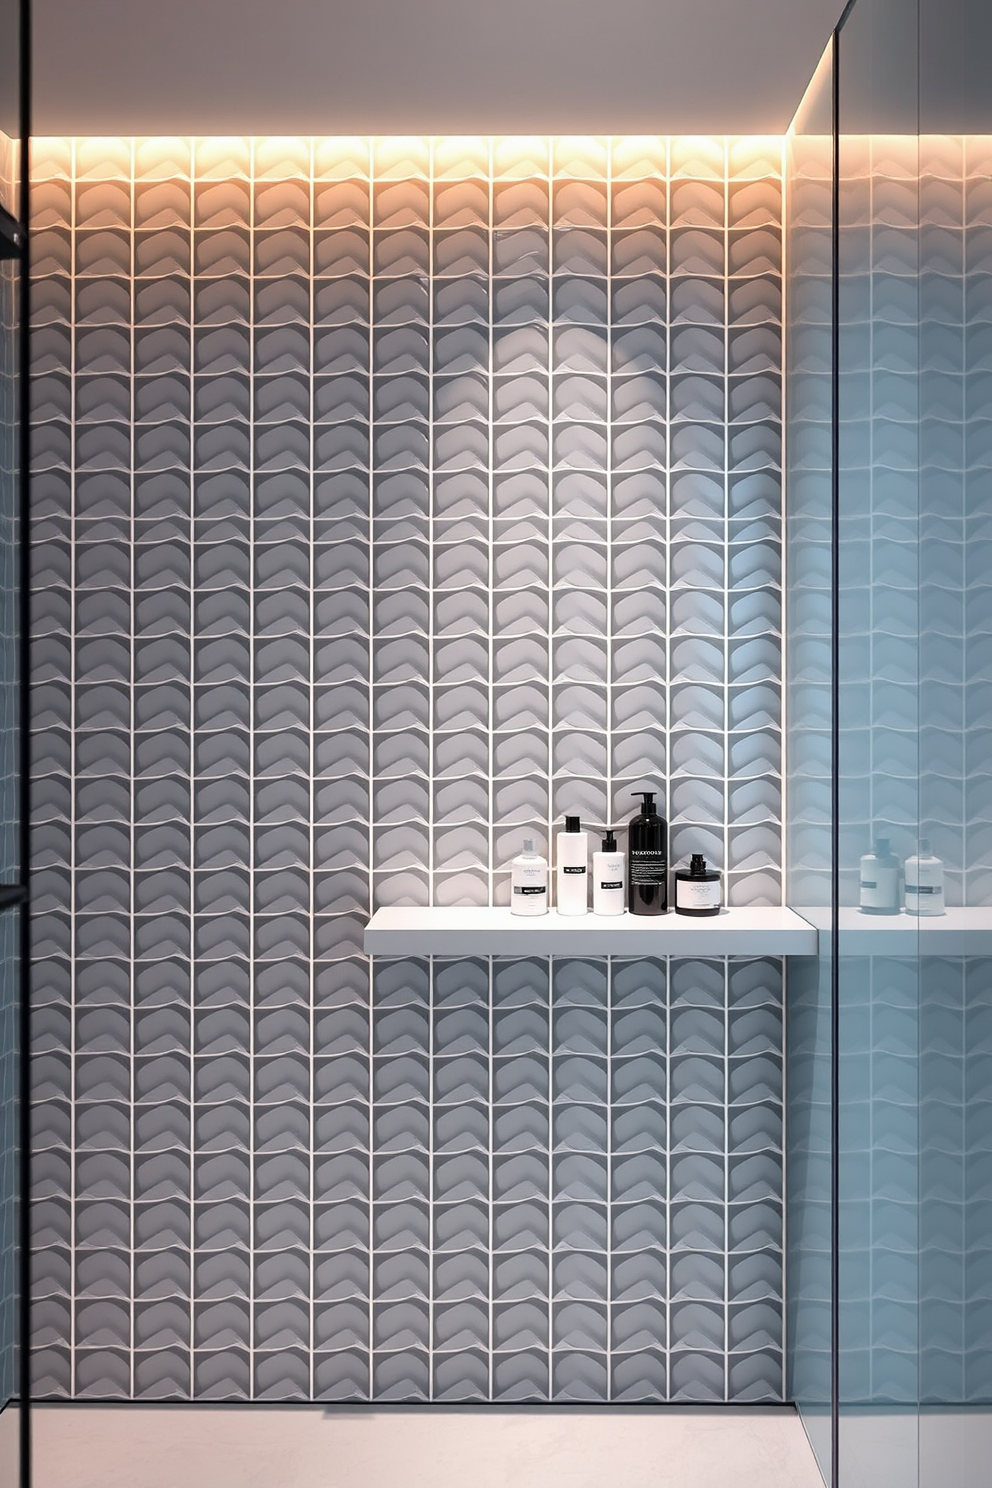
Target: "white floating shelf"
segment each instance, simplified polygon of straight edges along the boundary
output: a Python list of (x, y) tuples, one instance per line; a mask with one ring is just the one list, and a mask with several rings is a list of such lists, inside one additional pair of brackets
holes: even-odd
[(702, 918), (680, 916), (670, 912), (664, 916), (566, 917), (553, 912), (534, 918), (515, 916), (506, 907), (387, 907), (375, 912), (364, 933), (364, 948), (367, 953), (388, 956), (433, 955), (451, 957), (502, 955), (638, 956), (811, 955), (817, 952), (817, 930), (796, 912), (785, 907), (741, 907), (722, 910), (718, 916)]

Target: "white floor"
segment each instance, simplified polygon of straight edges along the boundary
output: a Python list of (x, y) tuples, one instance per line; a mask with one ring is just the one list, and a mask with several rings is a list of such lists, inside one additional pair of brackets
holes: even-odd
[(918, 1414), (914, 1409), (858, 1408), (844, 1407), (840, 1417), (840, 1481), (844, 1488), (930, 1488), (988, 1488), (992, 1480), (992, 1411), (981, 1408), (944, 1408), (926, 1407)]
[(324, 1410), (320, 1407), (162, 1407), (45, 1405), (34, 1410), (35, 1488), (611, 1488), (824, 1488), (798, 1416), (789, 1408), (508, 1409)]
[(16, 1488), (19, 1472), (20, 1449), (19, 1414), (17, 1405), (9, 1405), (0, 1412), (0, 1488)]

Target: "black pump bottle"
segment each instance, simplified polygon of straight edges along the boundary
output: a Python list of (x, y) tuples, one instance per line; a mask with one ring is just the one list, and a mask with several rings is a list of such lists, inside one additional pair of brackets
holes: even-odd
[(654, 803), (655, 791), (633, 792), (644, 799), (640, 812), (631, 819), (628, 830), (628, 907), (631, 914), (646, 916), (659, 915), (667, 912), (668, 857), (667, 850), (667, 821), (657, 813)]

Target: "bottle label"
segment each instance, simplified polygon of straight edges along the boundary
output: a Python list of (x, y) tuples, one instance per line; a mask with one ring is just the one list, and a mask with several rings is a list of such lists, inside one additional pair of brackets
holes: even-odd
[(635, 850), (630, 853), (629, 875), (631, 884), (638, 885), (656, 885), (666, 882), (668, 868), (667, 855), (662, 852), (647, 850)]
[(860, 907), (864, 909), (897, 911), (899, 894), (898, 877), (898, 869), (894, 866), (889, 867), (876, 861), (870, 864), (868, 871), (872, 877), (862, 876), (860, 880)]
[(907, 912), (923, 915), (939, 915), (945, 913), (944, 888), (944, 866), (941, 861), (933, 858), (922, 860), (916, 858), (906, 861), (906, 882), (905, 905)]
[(561, 870), (565, 875), (584, 875), (587, 870), (585, 865), (562, 865)]
[(618, 881), (604, 881), (600, 881), (599, 888), (603, 890), (619, 890), (623, 888), (623, 884), (622, 880)]
[(676, 880), (676, 907), (687, 909), (706, 909), (719, 908), (721, 896), (719, 881), (692, 882), (684, 880)]
[[(907, 871), (905, 906), (907, 912), (924, 916), (945, 914), (943, 864), (932, 864), (911, 865), (916, 872)], [(912, 880), (916, 875), (928, 881), (921, 882)]]
[(513, 893), (516, 895), (533, 896), (538, 895), (546, 895), (547, 891), (547, 885), (543, 884), (535, 885), (517, 884), (513, 886)]

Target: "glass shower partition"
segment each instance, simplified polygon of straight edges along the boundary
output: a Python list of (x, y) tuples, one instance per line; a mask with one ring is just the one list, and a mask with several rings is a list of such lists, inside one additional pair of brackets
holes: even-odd
[[(792, 964), (789, 985), (789, 1351), (791, 1387), (832, 1488), (985, 1488), (992, 1454), (992, 18), (988, 0), (853, 0), (790, 133), (788, 290), (789, 902), (817, 921), (837, 955)], [(859, 898), (886, 843), (904, 866), (924, 841), (945, 867), (946, 914), (863, 913)], [(819, 108), (820, 129), (833, 131), (833, 181), (820, 172), (821, 214), (810, 227), (810, 122)], [(832, 722), (832, 797), (823, 783), (823, 712)], [(815, 295), (818, 255), (833, 298), (832, 327)], [(832, 471), (815, 438), (831, 399)], [(820, 586), (832, 565), (833, 635)], [(821, 206), (832, 190), (829, 243)], [(826, 1201), (820, 1158), (832, 1170)]]
[[(837, 657), (840, 924), (838, 1082), (839, 1484), (881, 1488), (976, 1488), (987, 1483), (992, 1444), (992, 959), (992, 752), (992, 441), (992, 14), (982, 0), (855, 0), (838, 36), (838, 580), (841, 602)], [(857, 912), (858, 858), (882, 836), (904, 861), (924, 841), (945, 865), (947, 914), (869, 918)]]
[(918, 43), (915, 0), (857, 0), (839, 30), (837, 48), (837, 588), (837, 892), (839, 900), (836, 1057), (838, 1484), (917, 1485), (919, 1218), (919, 1118), (920, 977), (918, 921), (905, 913), (867, 914), (859, 911), (860, 879), (875, 880), (874, 867), (860, 868), (862, 856), (889, 852), (903, 862), (916, 852), (919, 829), (919, 362)]
[(948, 919), (958, 930), (944, 933), (940, 920), (923, 922), (920, 948), (919, 1191), (919, 1488), (984, 1488), (992, 1475), (992, 909), (992, 627), (992, 10), (986, 0), (920, 0), (919, 114), (920, 600), (920, 828), (946, 866)]
[(832, 1145), (833, 950), (832, 946), (833, 850), (833, 438), (834, 416), (833, 341), (834, 59), (832, 42), (820, 62), (790, 129), (786, 147), (786, 372), (786, 621), (787, 901), (819, 929), (819, 955), (792, 959), (787, 963), (787, 1395), (797, 1403), (826, 1482), (832, 1473), (833, 1334), (832, 1275), (833, 1242)]

